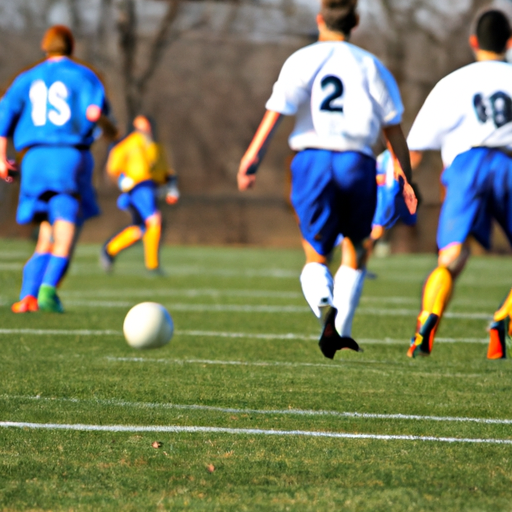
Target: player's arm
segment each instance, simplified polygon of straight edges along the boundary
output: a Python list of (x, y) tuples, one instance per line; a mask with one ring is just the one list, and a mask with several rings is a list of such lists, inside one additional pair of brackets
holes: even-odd
[(246, 152), (242, 158), (240, 164), (237, 177), (238, 185), (239, 190), (246, 190), (252, 187), (255, 182), (257, 169), (266, 152), (269, 143), (283, 115), (274, 111), (267, 110), (257, 130), (255, 135)]
[(86, 112), (86, 116), (89, 121), (95, 123), (102, 129), (103, 135), (107, 138), (111, 140), (115, 140), (119, 135), (117, 127), (115, 125), (109, 117), (103, 113), (101, 107), (97, 105), (92, 104), (87, 108)]
[(417, 203), (417, 199), (413, 189), (410, 184), (412, 180), (412, 171), (409, 151), (407, 143), (400, 124), (383, 127), (383, 132), (392, 155), (399, 163), (403, 174), (404, 184), (403, 193), (405, 202), (411, 214), (416, 213)]

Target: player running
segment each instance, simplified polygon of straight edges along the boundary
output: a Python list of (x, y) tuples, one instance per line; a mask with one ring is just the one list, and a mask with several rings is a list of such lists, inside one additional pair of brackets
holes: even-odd
[[(251, 189), (255, 182), (255, 173), (278, 122), (283, 115), (296, 115), (295, 127), (289, 139), (290, 148), (298, 152), (292, 163), (292, 184), (291, 201), (298, 217), (306, 259), (300, 278), (304, 295), (314, 314), (324, 324), (319, 343), (322, 353), (331, 360), (341, 348), (361, 349), (351, 336), (352, 321), (363, 287), (368, 243), (376, 201), (376, 162), (371, 147), (383, 131), (408, 180), (411, 174), (408, 148), (400, 126), (403, 110), (399, 90), (393, 77), (376, 57), (348, 42), (351, 31), (358, 23), (357, 0), (323, 0), (317, 19), (320, 41), (295, 52), (285, 63), (266, 106), (267, 111), (247, 151), (241, 161), (237, 177), (239, 190)], [(343, 235), (341, 265), (333, 278), (327, 266), (328, 258), (339, 235)], [(407, 182), (403, 190), (411, 207), (415, 210), (415, 196)]]
[[(458, 70), (440, 81), (428, 96), (411, 129), (408, 139), (413, 163), (420, 161), (423, 150), (440, 150), (445, 168), (441, 179), (446, 188), (446, 195), (440, 214), (437, 237), (439, 251), (437, 268), (429, 275), (423, 287), (421, 311), (417, 319), (416, 331), (408, 351), (408, 357), (428, 356), (432, 351), (435, 334), (444, 311), (450, 299), (455, 280), (463, 269), (469, 256), (468, 236), (473, 236), (485, 249), (490, 247), (491, 222), (493, 218), (499, 223), (512, 244), (512, 66), (505, 62), (505, 52), (512, 33), (507, 17), (499, 10), (489, 10), (480, 16), (476, 25), (476, 32), (469, 40), (477, 61)], [(512, 290), (505, 302), (494, 315), (488, 358), (506, 357), (505, 345), (512, 308)]]
[(116, 179), (122, 192), (117, 202), (119, 208), (130, 212), (132, 216), (132, 224), (113, 236), (104, 244), (100, 256), (100, 263), (106, 271), (111, 271), (116, 256), (122, 251), (142, 239), (144, 247), (145, 267), (152, 273), (161, 273), (159, 262), (159, 247), (161, 232), (161, 212), (159, 211), (157, 198), (159, 185), (163, 190), (167, 204), (176, 204), (179, 199), (176, 174), (168, 166), (163, 148), (154, 139), (154, 129), (148, 117), (140, 115), (133, 120), (134, 131), (114, 146), (111, 150), (107, 164), (107, 173)]
[(93, 132), (98, 123), (114, 134), (115, 129), (105, 116), (107, 112), (107, 102), (104, 87), (94, 72), (84, 65), (72, 60), (74, 41), (71, 31), (65, 26), (54, 26), (45, 33), (41, 46), (47, 58), (19, 74), (0, 101), (0, 178), (6, 178), (9, 167), (6, 157), (7, 138), (12, 136), (16, 151), (22, 153), (20, 194), (16, 222), (23, 224), (34, 222), (42, 223), (35, 252), (24, 267), (20, 302), (13, 305), (13, 312), (43, 311), (63, 312), (62, 304), (56, 292), (56, 287), (68, 267), (78, 228), (83, 221), (99, 212), (91, 182), (93, 162), (89, 149), (94, 139)]

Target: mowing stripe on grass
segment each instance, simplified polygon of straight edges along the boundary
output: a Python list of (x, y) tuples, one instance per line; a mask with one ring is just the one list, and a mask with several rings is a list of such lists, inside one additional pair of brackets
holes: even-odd
[[(227, 296), (258, 298), (268, 298), (303, 299), (303, 294), (298, 291), (282, 291), (249, 289), (220, 289), (216, 288), (194, 289), (180, 289), (170, 288), (160, 289), (156, 288), (138, 289), (119, 289), (100, 289), (80, 291), (61, 291), (59, 295), (67, 298), (91, 296), (97, 298), (107, 298), (112, 297), (116, 298), (122, 295), (126, 297), (147, 297), (149, 301), (153, 297), (176, 297)], [(397, 304), (409, 304), (418, 302), (418, 297), (398, 296), (364, 296), (360, 299), (362, 303)], [(459, 297), (452, 301), (459, 305), (463, 304), (473, 306), (478, 305), (479, 307), (486, 306), (495, 308), (498, 303), (494, 300), (480, 300), (473, 298), (465, 298)]]
[(326, 410), (277, 409), (262, 410), (254, 409), (226, 408), (222, 407), (192, 404), (180, 404), (145, 402), (133, 402), (111, 399), (91, 399), (61, 398), (34, 396), (16, 396), (2, 395), (0, 399), (11, 400), (31, 400), (51, 402), (91, 403), (106, 406), (129, 407), (145, 409), (164, 409), (195, 410), (217, 412), (233, 414), (278, 415), (307, 416), (326, 416), (370, 419), (427, 421), (468, 423), (512, 425), (512, 419), (481, 418), (421, 415), (408, 415), (399, 413), (393, 414), (349, 412)]
[(273, 430), (194, 426), (147, 426), (125, 425), (98, 425), (76, 424), (38, 423), (2, 421), (0, 427), (11, 428), (83, 431), (118, 432), (155, 432), (178, 433), (222, 433), (239, 435), (298, 436), (350, 439), (387, 440), (419, 441), (430, 442), (461, 443), (486, 444), (501, 444), (512, 445), (512, 440), (504, 439), (462, 438), (426, 436), (398, 435), (358, 434), (339, 432), (305, 431), (301, 430)]
[[(249, 305), (227, 304), (165, 303), (163, 305), (172, 311), (199, 312), (225, 312), (258, 313), (303, 313), (311, 311), (307, 306), (278, 305)], [(418, 313), (417, 309), (402, 309), (374, 308), (362, 307), (357, 310), (358, 315), (395, 316), (411, 316), (415, 317)], [(129, 301), (95, 301), (73, 300), (65, 300), (66, 304), (77, 306), (108, 308), (128, 308), (133, 306), (133, 302)], [(446, 312), (443, 318), (460, 319), (485, 320), (492, 320), (492, 314), (488, 312)]]

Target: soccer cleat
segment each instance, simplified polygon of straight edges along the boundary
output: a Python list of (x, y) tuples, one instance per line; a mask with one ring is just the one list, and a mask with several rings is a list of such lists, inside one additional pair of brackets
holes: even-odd
[(413, 358), (419, 356), (429, 356), (432, 350), (435, 333), (439, 322), (439, 316), (435, 314), (431, 313), (415, 334), (411, 340), (411, 345), (408, 350), (407, 356)]
[(339, 335), (335, 327), (335, 319), (337, 312), (336, 308), (331, 307), (325, 318), (325, 323), (319, 341), (319, 347), (324, 356), (330, 359), (333, 359), (336, 351), (344, 349), (350, 349), (359, 352), (363, 351), (359, 346), (356, 341), (349, 337)]
[(146, 268), (148, 277), (155, 278), (164, 277), (167, 275), (164, 270), (160, 267), (156, 267), (156, 268), (151, 269), (147, 269)]
[(46, 312), (63, 313), (64, 311), (62, 304), (56, 292), (56, 288), (52, 286), (43, 284), (40, 288), (37, 300), (39, 309), (41, 311)]
[(34, 312), (38, 311), (38, 303), (37, 298), (31, 295), (27, 295), (22, 299), (11, 306), (11, 311), (14, 313), (21, 313)]
[(509, 332), (510, 318), (508, 315), (506, 318), (492, 323), (489, 330), (490, 334), (490, 338), (487, 356), (488, 359), (507, 359), (507, 349), (512, 352), (512, 339)]
[(101, 266), (105, 272), (109, 272), (113, 271), (114, 257), (112, 256), (108, 253), (106, 244), (104, 245), (103, 245), (101, 249), (99, 261)]

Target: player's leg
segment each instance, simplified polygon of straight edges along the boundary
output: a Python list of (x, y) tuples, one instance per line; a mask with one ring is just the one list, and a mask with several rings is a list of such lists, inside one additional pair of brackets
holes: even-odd
[[(493, 180), (494, 186), (492, 206), (493, 214), (507, 236), (510, 244), (512, 244), (512, 158), (500, 152), (496, 157), (502, 160), (496, 166)], [(490, 359), (503, 359), (509, 357), (512, 353), (512, 288), (497, 310), (494, 314), (493, 321), (490, 328), (490, 338), (487, 356)]]
[(491, 219), (486, 207), (488, 200), (489, 167), (492, 163), (492, 156), (487, 148), (475, 148), (458, 156), (451, 165), (443, 173), (443, 183), (446, 187), (446, 195), (440, 214), (437, 236), (437, 243), (439, 248), (438, 265), (428, 276), (423, 287), (420, 313), (417, 318), (415, 332), (407, 353), (408, 357), (427, 356), (432, 352), (435, 335), (442, 317), (451, 297), (455, 280), (464, 268), (470, 254), (467, 242), (469, 235), (474, 236), (485, 248), (490, 246)]
[(353, 319), (362, 293), (366, 272), (366, 265), (371, 242), (370, 237), (375, 210), (377, 194), (375, 176), (375, 160), (359, 153), (340, 153), (335, 156), (334, 163), (335, 180), (339, 191), (337, 199), (339, 204), (338, 209), (340, 230), (345, 237), (342, 244), (342, 255), (341, 264), (334, 278), (333, 304), (337, 311), (335, 322), (337, 332), (343, 337), (351, 338)]
[(366, 271), (366, 266), (369, 242), (365, 243), (362, 241), (355, 243), (349, 238), (345, 237), (342, 243), (342, 259), (341, 264), (334, 278), (334, 285), (333, 304), (337, 311), (335, 322), (335, 326), (338, 333), (343, 337), (352, 337), (352, 325), (355, 312), (359, 303), (363, 288)]
[(415, 334), (411, 341), (411, 345), (408, 351), (408, 357), (414, 357), (420, 355), (429, 355), (432, 351), (435, 335), (444, 312), (450, 300), (455, 280), (464, 268), (470, 254), (469, 248), (466, 244), (456, 243), (440, 251), (438, 258), (438, 265), (428, 276), (423, 286), (420, 313), (417, 318)]
[(38, 238), (34, 252), (30, 259), (26, 263), (23, 270), (22, 284), (20, 292), (19, 301), (13, 304), (11, 308), (14, 313), (20, 313), (33, 312), (38, 310), (37, 297), (44, 273), (49, 260), (52, 246), (52, 228), (48, 221), (42, 221), (39, 227)]
[(511, 355), (512, 349), (512, 288), (498, 309), (494, 314), (492, 323), (489, 330), (490, 336), (487, 355), (487, 359), (504, 359)]
[(131, 224), (114, 235), (103, 245), (100, 257), (100, 262), (104, 270), (108, 272), (112, 270), (113, 265), (115, 258), (119, 253), (142, 239), (144, 232), (140, 225)]
[(302, 235), (306, 261), (300, 277), (303, 293), (315, 316), (323, 322), (323, 328), (319, 343), (322, 353), (329, 358), (333, 358), (337, 350), (344, 348), (351, 348), (358, 350), (357, 344), (351, 339), (343, 340), (336, 331), (334, 325), (335, 310), (332, 306), (333, 278), (327, 266), (329, 257), (337, 241), (339, 234), (337, 215), (331, 215), (336, 199), (334, 189), (331, 185), (332, 178), (329, 170), (332, 158), (332, 152), (323, 150), (304, 150), (296, 155), (292, 164), (292, 186), (291, 201), (296, 213)]
[(132, 200), (131, 194), (122, 194), (118, 199), (117, 204), (120, 209), (129, 211), (132, 217), (132, 223), (115, 234), (104, 243), (100, 255), (100, 264), (107, 273), (112, 270), (115, 258), (119, 253), (141, 240), (144, 234), (144, 222), (136, 206)]
[(62, 279), (67, 269), (69, 264), (76, 232), (76, 224), (79, 214), (80, 204), (77, 198), (67, 194), (58, 194), (49, 199), (49, 216), (52, 227), (52, 235), (53, 243), (50, 258), (44, 273), (38, 296), (38, 306), (41, 311), (52, 312), (63, 312), (63, 308), (56, 291), (57, 285)]
[(303, 239), (302, 244), (305, 252), (306, 262), (302, 270), (300, 277), (301, 287), (306, 300), (314, 314), (323, 324), (327, 311), (333, 304), (333, 278), (328, 266), (328, 257), (318, 253), (307, 240)]
[(333, 279), (328, 267), (328, 257), (335, 243), (337, 227), (336, 223), (330, 223), (329, 208), (332, 194), (329, 187), (330, 179), (327, 172), (323, 172), (330, 164), (330, 152), (321, 150), (305, 150), (298, 153), (294, 158), (291, 165), (291, 178), (292, 182), (290, 200), (295, 210), (302, 236), (302, 243), (305, 253), (306, 261), (300, 276), (301, 287), (305, 298), (315, 316), (322, 321), (327, 307), (332, 306), (332, 297)]
[(145, 232), (143, 236), (144, 252), (145, 265), (148, 270), (152, 272), (158, 272), (160, 268), (159, 261), (159, 252), (161, 232), (161, 213), (157, 211), (145, 219)]

